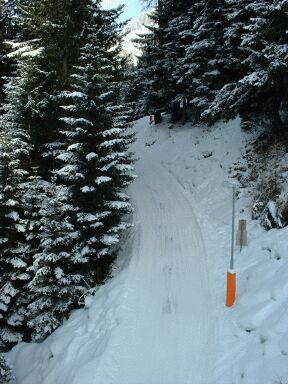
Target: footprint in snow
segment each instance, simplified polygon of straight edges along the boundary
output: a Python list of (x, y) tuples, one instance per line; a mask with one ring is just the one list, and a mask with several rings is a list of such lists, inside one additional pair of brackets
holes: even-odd
[(168, 314), (176, 313), (177, 311), (177, 303), (169, 298), (167, 298), (167, 299), (164, 303), (162, 308), (162, 312), (164, 315), (166, 314), (170, 315)]
[(169, 265), (165, 265), (163, 268), (163, 272), (165, 276), (166, 277), (170, 277), (172, 274), (172, 266), (168, 264)]
[(146, 146), (150, 147), (151, 146), (155, 144), (156, 143), (156, 139), (149, 142), (146, 142), (145, 145)]

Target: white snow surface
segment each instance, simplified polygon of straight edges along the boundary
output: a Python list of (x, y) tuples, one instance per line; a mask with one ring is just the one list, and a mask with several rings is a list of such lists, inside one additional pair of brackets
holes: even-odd
[(248, 219), (248, 246), (241, 252), (236, 248), (237, 300), (232, 310), (225, 307), (226, 272), (229, 265), (231, 229), (231, 190), (227, 186), (229, 166), (238, 159), (246, 143), (253, 139), (253, 134), (241, 131), (238, 119), (209, 128), (174, 125), (173, 129), (167, 121), (157, 126), (149, 126), (147, 117), (135, 123), (138, 141), (133, 146), (139, 160), (136, 164), (137, 179), (128, 191), (135, 209), (133, 220), (134, 226), (122, 242), (122, 250), (112, 279), (97, 289), (95, 295), (86, 297), (86, 307), (73, 312), (68, 320), (41, 344), (20, 343), (7, 355), (14, 366), (17, 384), (266, 384), (288, 380), (288, 254), (287, 250), (288, 228), (265, 232), (256, 221), (250, 219), (251, 202), (244, 190), (240, 190), (236, 206), (237, 219)]

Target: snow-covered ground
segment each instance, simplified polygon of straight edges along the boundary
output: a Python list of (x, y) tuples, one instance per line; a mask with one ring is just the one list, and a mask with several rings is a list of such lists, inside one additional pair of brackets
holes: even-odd
[(251, 141), (253, 134), (241, 131), (239, 119), (209, 128), (164, 124), (150, 126), (147, 119), (141, 119), (135, 125), (138, 139), (133, 147), (139, 160), (136, 165), (137, 180), (129, 189), (135, 209), (133, 229), (125, 239), (114, 277), (99, 289), (93, 298), (88, 298), (86, 308), (74, 312), (63, 326), (41, 344), (18, 344), (8, 356), (14, 366), (17, 384), (218, 384), (269, 384), (288, 381), (288, 238), (288, 228), (265, 232), (256, 221), (250, 221), (251, 203), (245, 191), (240, 189), (236, 207), (237, 219), (248, 219), (249, 245), (241, 252), (236, 250), (237, 300), (232, 310), (225, 307), (226, 273), (229, 261), (231, 229), (231, 190), (224, 184), (228, 179), (228, 169), (241, 155), (246, 143)]

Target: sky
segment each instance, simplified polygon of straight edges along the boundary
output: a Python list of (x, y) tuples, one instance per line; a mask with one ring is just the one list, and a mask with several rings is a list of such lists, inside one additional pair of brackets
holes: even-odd
[(124, 13), (122, 17), (123, 18), (125, 19), (136, 18), (141, 14), (143, 7), (143, 3), (142, 5), (141, 0), (103, 0), (103, 7), (107, 9), (114, 7), (115, 7), (121, 4), (125, 4)]

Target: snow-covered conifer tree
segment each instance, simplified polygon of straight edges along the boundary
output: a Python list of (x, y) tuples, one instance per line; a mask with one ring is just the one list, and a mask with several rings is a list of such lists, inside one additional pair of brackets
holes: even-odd
[[(1, 189), (0, 212), (1, 217), (0, 260), (0, 318), (1, 338), (6, 347), (22, 339), (25, 334), (25, 317), (27, 298), (26, 291), (28, 282), (31, 276), (27, 270), (31, 262), (27, 253), (27, 246), (25, 236), (24, 209), (23, 209), (21, 187), (22, 183), (26, 181), (29, 175), (32, 147), (29, 136), (22, 126), (20, 117), (21, 113), (21, 107), (18, 101), (21, 96), (21, 88), (18, 83), (20, 79), (16, 77), (15, 79), (11, 79), (6, 89), (8, 99), (0, 122), (1, 136)], [(20, 67), (18, 75), (22, 72)]]
[[(169, 90), (170, 99), (172, 99), (172, 106), (171, 110), (172, 114), (172, 122), (180, 118), (179, 108), (182, 104), (182, 118), (186, 119), (187, 109), (191, 96), (191, 91), (190, 87), (192, 79), (191, 78), (191, 72), (193, 69), (193, 63), (186, 59), (187, 51), (193, 43), (195, 34), (193, 30), (193, 26), (195, 21), (199, 16), (202, 7), (196, 6), (192, 1), (176, 3), (170, 0), (170, 7), (169, 11), (170, 19), (164, 30), (165, 38), (164, 50), (165, 52), (165, 59), (162, 64), (167, 68), (168, 77), (167, 82), (169, 85)], [(196, 115), (194, 112), (194, 119), (196, 119)]]
[(11, 76), (12, 68), (11, 64), (11, 60), (7, 56), (9, 50), (7, 45), (5, 41), (14, 37), (15, 33), (15, 26), (12, 21), (13, 17), (13, 13), (14, 3), (12, 7), (11, 2), (3, 2), (3, 0), (0, 4), (0, 101), (2, 105), (5, 97), (4, 86), (5, 82), (5, 78)]
[(132, 179), (130, 174), (131, 166), (131, 157), (127, 150), (132, 138), (126, 134), (127, 122), (127, 110), (118, 104), (119, 85), (122, 80), (121, 60), (117, 56), (121, 48), (119, 31), (121, 27), (115, 22), (120, 10), (101, 11), (99, 3), (91, 3), (90, 14), (92, 19), (84, 25), (84, 33), (87, 41), (81, 50), (79, 62), (71, 76), (71, 90), (60, 93), (58, 100), (61, 100), (63, 115), (60, 123), (65, 125), (61, 130), (61, 142), (66, 145), (57, 157), (55, 165), (55, 176), (43, 199), (41, 210), (40, 247), (34, 258), (32, 270), (35, 276), (29, 286), (33, 298), (29, 308), (29, 324), (34, 330), (33, 335), (34, 339), (42, 339), (60, 325), (70, 310), (78, 306), (78, 301), (89, 288), (103, 279), (108, 258), (112, 253), (112, 247), (118, 244), (120, 233), (127, 225), (121, 221), (123, 214), (130, 212), (131, 208), (128, 198), (122, 191)]
[(220, 88), (225, 80), (224, 66), (223, 37), (223, 31), (226, 22), (225, 17), (225, 0), (209, 0), (195, 3), (191, 9), (191, 15), (194, 19), (190, 33), (193, 37), (192, 41), (186, 49), (185, 58), (183, 62), (186, 72), (189, 77), (187, 81), (189, 88), (189, 104), (201, 113), (207, 109), (215, 96), (215, 91)]
[(77, 245), (75, 259), (75, 263), (81, 264), (85, 271), (87, 281), (92, 284), (103, 277), (102, 269), (105, 259), (112, 253), (111, 248), (118, 243), (120, 233), (127, 225), (120, 220), (124, 213), (130, 212), (131, 208), (128, 198), (121, 190), (133, 180), (130, 174), (132, 160), (127, 148), (133, 138), (126, 134), (127, 122), (127, 111), (120, 106), (116, 105), (119, 74), (119, 68), (117, 62), (117, 46), (111, 49), (118, 39), (114, 24), (117, 13), (114, 14), (98, 10), (98, 18), (102, 15), (102, 21), (96, 18), (94, 26), (87, 26), (87, 42), (81, 51), (80, 64), (75, 68), (75, 72), (72, 76), (73, 82), (71, 91), (62, 94), (66, 102), (63, 108), (66, 116), (61, 119), (66, 125), (65, 135), (67, 142), (67, 150), (57, 158), (64, 163), (57, 173), (59, 180), (70, 186), (73, 194), (73, 200), (77, 203), (78, 211), (75, 224), (80, 233), (80, 240)]
[(253, 2), (246, 0), (238, 1), (230, 0), (229, 4), (232, 8), (230, 23), (230, 28), (227, 32), (231, 42), (235, 35), (237, 43), (236, 54), (236, 60), (238, 71), (238, 77), (226, 84), (217, 94), (211, 106), (209, 113), (215, 116), (222, 116), (230, 118), (238, 114), (245, 119), (257, 114), (259, 120), (260, 116), (270, 119), (272, 127), (277, 130), (282, 129), (284, 125), (279, 114), (281, 106), (287, 105), (287, 38), (286, 27), (288, 22), (287, 15), (288, 1), (280, 1), (266, 0), (259, 2)]
[(242, 0), (240, 3), (233, 0), (226, 0), (226, 5), (225, 12), (226, 22), (223, 31), (224, 40), (223, 41), (223, 60), (225, 67), (225, 79), (221, 89), (218, 89), (213, 100), (208, 109), (204, 111), (203, 115), (205, 119), (213, 122), (221, 118), (228, 119), (235, 117), (235, 110), (231, 106), (231, 100), (234, 96), (234, 90), (235, 84), (248, 72), (247, 64), (244, 64), (247, 58), (248, 54), (247, 50), (241, 46), (242, 37), (246, 28), (249, 24), (251, 16), (253, 18), (253, 12), (247, 10), (247, 4), (252, 2), (249, 0)]
[(165, 47), (168, 42), (165, 32), (165, 28), (173, 14), (172, 9), (173, 9), (171, 0), (163, 0), (158, 1), (156, 9), (150, 13), (149, 17), (153, 20), (153, 24), (147, 27), (150, 32), (142, 35), (135, 39), (135, 43), (142, 49), (142, 56), (139, 58), (138, 69), (135, 80), (136, 85), (141, 84), (142, 94), (138, 103), (137, 109), (146, 114), (154, 114), (156, 124), (161, 122), (161, 112), (169, 110), (172, 98), (174, 92), (171, 86), (169, 86), (171, 77), (169, 75), (174, 64), (165, 57)]
[(37, 202), (39, 207), (38, 220), (35, 224), (39, 229), (40, 242), (39, 247), (33, 258), (34, 260), (31, 270), (34, 276), (32, 280), (29, 284), (30, 303), (28, 307), (28, 322), (29, 326), (32, 330), (32, 337), (36, 340), (45, 338), (47, 336), (61, 324), (71, 309), (77, 307), (77, 301), (83, 294), (86, 289), (80, 270), (76, 271), (72, 267), (75, 260), (73, 251), (73, 247), (78, 239), (78, 234), (70, 222), (71, 212), (75, 212), (72, 202), (71, 194), (69, 188), (63, 188), (63, 186), (57, 186), (55, 182), (51, 183), (47, 182), (43, 183), (41, 179), (35, 177), (30, 183), (34, 182), (34, 190), (39, 192)]
[[(8, 99), (1, 123), (1, 130), (4, 141), (9, 143), (9, 151), (3, 152), (7, 162), (5, 170), (8, 175), (5, 185), (2, 203), (2, 211), (6, 221), (2, 227), (4, 250), (0, 257), (4, 259), (2, 266), (4, 272), (1, 278), (1, 308), (5, 313), (1, 315), (3, 338), (7, 344), (20, 340), (23, 334), (28, 337), (30, 332), (24, 319), (24, 314), (31, 299), (30, 293), (27, 288), (35, 270), (31, 269), (34, 254), (42, 243), (39, 232), (41, 216), (39, 212), (40, 197), (48, 191), (40, 185), (43, 179), (49, 182), (54, 165), (55, 151), (59, 151), (61, 147), (59, 140), (59, 122), (60, 110), (56, 101), (56, 95), (67, 86), (70, 65), (77, 62), (84, 20), (88, 14), (86, 2), (72, 1), (64, 2), (54, 1), (36, 1), (21, 1), (18, 9), (19, 41), (11, 43), (14, 49), (13, 55), (18, 63), (17, 75), (9, 84), (7, 88)], [(39, 175), (33, 178), (32, 168), (37, 167)]]
[(12, 43), (17, 64), (16, 76), (7, 84), (7, 100), (1, 120), (1, 136), (0, 251), (1, 286), (0, 305), (1, 338), (5, 348), (22, 339), (28, 340), (32, 331), (34, 339), (42, 339), (59, 326), (70, 310), (78, 306), (78, 300), (86, 291), (88, 287), (103, 279), (105, 264), (126, 225), (122, 220), (123, 215), (132, 209), (123, 190), (131, 181), (131, 157), (127, 149), (133, 138), (126, 133), (128, 114), (126, 107), (119, 104), (119, 89), (124, 78), (122, 70), (123, 63), (118, 54), (121, 49), (120, 32), (123, 25), (115, 22), (122, 8), (108, 11), (100, 10), (100, 0), (36, 1), (21, 1), (17, 23), (21, 27), (20, 40)]
[(276, 130), (283, 129), (284, 125), (279, 114), (281, 104), (285, 98), (287, 103), (288, 95), (287, 89), (288, 81), (287, 67), (288, 61), (288, 37), (287, 33), (288, 17), (288, 1), (265, 0), (247, 5), (247, 9), (255, 13), (255, 17), (251, 18), (248, 26), (243, 36), (241, 45), (248, 50), (249, 54), (247, 61), (249, 68), (249, 72), (241, 81), (242, 86), (247, 87), (246, 96), (253, 106), (253, 110), (263, 114), (271, 119), (272, 128)]
[(61, 123), (59, 119), (61, 112), (59, 108), (57, 96), (62, 90), (68, 87), (72, 67), (76, 64), (79, 56), (79, 49), (84, 38), (83, 31), (84, 22), (89, 17), (88, 6), (89, 0), (69, 0), (65, 1), (53, 0), (35, 0), (19, 5), (19, 34), (21, 41), (28, 42), (33, 59), (30, 63), (30, 81), (27, 85), (24, 101), (25, 105), (25, 118), (30, 131), (35, 148), (34, 156), (35, 165), (39, 167), (39, 172), (46, 181), (51, 177), (55, 162), (55, 158), (61, 149), (61, 142), (59, 134)]
[[(158, 3), (157, 11), (153, 17), (157, 25), (151, 29), (151, 33), (142, 37), (142, 47), (144, 54), (139, 60), (138, 71), (138, 79), (142, 77), (142, 85), (143, 91), (142, 98), (146, 104), (145, 110), (160, 111), (174, 111), (174, 106), (181, 103), (185, 112), (187, 106), (193, 107), (194, 113), (200, 115), (209, 105), (214, 98), (216, 90), (221, 88), (227, 76), (228, 70), (223, 51), (223, 29), (227, 23), (226, 16), (226, 4), (224, 0), (194, 1), (177, 2), (172, 0), (164, 0)], [(141, 38), (137, 41), (141, 46)]]

